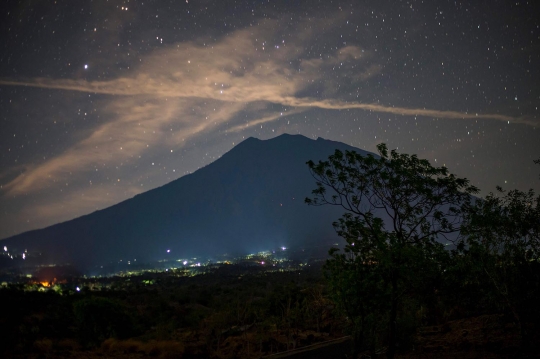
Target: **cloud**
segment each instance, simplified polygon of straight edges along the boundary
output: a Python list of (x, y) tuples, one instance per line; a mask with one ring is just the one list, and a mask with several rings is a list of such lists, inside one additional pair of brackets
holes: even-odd
[(68, 192), (56, 201), (51, 201), (45, 204), (37, 204), (32, 207), (32, 218), (40, 222), (39, 225), (43, 223), (54, 222), (57, 218), (65, 216), (65, 212), (74, 213), (90, 213), (97, 210), (102, 209), (115, 204), (121, 201), (127, 197), (131, 197), (141, 192), (139, 187), (133, 186), (123, 187), (121, 192), (112, 184), (101, 186), (87, 186), (86, 188), (76, 191)]
[(228, 129), (229, 132), (239, 132), (248, 128), (259, 125), (263, 125), (263, 124), (275, 121), (280, 118), (284, 118), (284, 116), (289, 116), (305, 111), (305, 109), (299, 109), (294, 109), (290, 110), (285, 113), (279, 112), (281, 113), (275, 113), (260, 117), (252, 120), (244, 124), (238, 125)]
[(260, 41), (261, 37), (271, 39), (276, 27), (269, 21), (256, 27), (236, 31), (213, 43), (188, 42), (175, 44), (152, 53), (141, 59), (141, 64), (127, 76), (104, 81), (89, 81), (81, 79), (62, 79), (40, 78), (21, 80), (0, 79), (0, 85), (25, 86), (108, 95), (101, 110), (109, 121), (95, 128), (89, 136), (61, 154), (40, 165), (28, 166), (24, 172), (2, 187), (10, 194), (14, 195), (38, 191), (70, 178), (72, 172), (77, 172), (81, 178), (103, 164), (132, 163), (151, 146), (183, 146), (186, 140), (211, 130), (224, 127), (231, 132), (237, 132), (249, 127), (277, 120), (281, 116), (271, 111), (263, 111), (242, 125), (235, 117), (248, 106), (255, 103), (277, 104), (291, 108), (288, 113), (298, 113), (313, 108), (341, 110), (356, 109), (399, 115), (432, 117), (452, 119), (487, 119), (531, 125), (538, 125), (530, 120), (498, 114), (476, 114), (420, 108), (407, 108), (320, 98), (298, 97), (298, 93), (306, 89), (315, 81), (331, 82), (336, 79), (325, 78), (326, 70), (346, 63), (352, 65), (337, 73), (357, 81), (364, 81), (380, 73), (383, 68), (373, 60), (373, 54), (356, 46), (346, 46), (324, 56), (313, 58), (306, 55), (303, 44)]
[[(337, 50), (335, 55), (324, 58), (307, 59), (301, 62), (302, 73), (299, 73), (283, 60), (300, 51), (293, 46), (281, 49), (281, 53), (274, 49), (270, 55), (253, 43), (252, 34), (244, 30), (228, 37), (219, 44), (201, 47), (190, 43), (177, 45), (155, 53), (145, 60), (147, 64), (140, 67), (134, 77), (124, 77), (106, 81), (94, 81), (38, 78), (25, 81), (19, 81), (0, 79), (0, 85), (25, 86), (119, 96), (145, 96), (151, 98), (182, 99), (206, 99), (232, 103), (248, 103), (262, 101), (297, 107), (315, 107), (323, 109), (359, 109), (399, 115), (410, 115), (454, 119), (471, 119), (476, 118), (489, 119), (535, 126), (539, 124), (532, 120), (499, 114), (474, 114), (465, 112), (419, 108), (398, 107), (376, 104), (296, 97), (295, 94), (306, 87), (306, 79), (317, 80), (322, 78), (322, 68), (347, 60), (363, 61), (368, 56), (358, 47), (350, 46)], [(382, 69), (380, 65), (370, 63), (354, 72), (355, 80), (364, 81), (380, 73)]]
[(282, 104), (295, 107), (304, 107), (339, 110), (352, 109), (359, 109), (382, 113), (389, 113), (397, 115), (410, 116), (419, 116), (440, 118), (449, 119), (489, 119), (522, 124), (533, 126), (538, 126), (537, 122), (525, 118), (521, 118), (498, 114), (483, 114), (454, 111), (428, 109), (424, 108), (411, 108), (387, 106), (376, 104), (368, 104), (352, 102), (347, 102), (336, 100), (323, 100), (304, 98), (298, 98), (290, 97), (283, 100)]

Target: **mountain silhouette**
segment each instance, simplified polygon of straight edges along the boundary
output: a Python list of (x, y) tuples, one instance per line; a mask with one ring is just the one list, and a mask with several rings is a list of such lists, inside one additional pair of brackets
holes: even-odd
[(209, 165), (169, 183), (102, 210), (42, 229), (30, 231), (2, 240), (0, 244), (21, 249), (28, 249), (29, 253), (41, 252), (43, 260), (52, 263), (69, 263), (86, 267), (122, 260), (148, 260), (166, 257), (168, 249), (176, 258), (227, 253), (245, 253), (285, 246), (312, 245), (337, 238), (331, 223), (343, 214), (343, 209), (331, 206), (313, 207), (305, 204), (304, 200), (316, 186), (306, 164), (308, 160), (324, 160), (336, 150), (354, 150), (362, 154), (366, 152), (339, 142), (322, 139), (313, 140), (300, 135), (285, 134), (268, 140), (249, 138)]

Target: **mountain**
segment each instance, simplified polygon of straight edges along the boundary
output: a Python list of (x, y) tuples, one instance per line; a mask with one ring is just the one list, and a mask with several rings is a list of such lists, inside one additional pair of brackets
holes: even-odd
[(331, 224), (344, 213), (341, 208), (329, 206), (317, 207), (307, 206), (304, 202), (305, 196), (310, 196), (315, 184), (306, 164), (308, 160), (324, 160), (337, 149), (354, 150), (366, 155), (366, 152), (341, 143), (323, 139), (312, 140), (300, 135), (284, 135), (269, 140), (247, 139), (209, 165), (158, 188), (146, 192), (108, 208), (65, 222), (42, 229), (27, 232), (2, 240), (0, 244), (28, 249), (29, 253), (41, 252), (44, 259), (51, 263), (69, 262), (85, 267), (123, 260), (164, 258), (169, 250), (177, 258), (201, 255), (216, 255), (226, 253), (245, 253), (284, 246), (298, 246), (319, 243), (335, 239), (336, 235)]

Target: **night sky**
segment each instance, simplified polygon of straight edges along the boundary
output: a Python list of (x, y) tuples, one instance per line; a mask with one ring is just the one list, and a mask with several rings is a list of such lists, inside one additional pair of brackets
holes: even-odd
[(343, 1), (319, 0), (209, 1), (3, 0), (0, 21), (0, 238), (63, 221), (103, 208), (169, 182), (210, 163), (250, 136), (266, 139), (285, 133), (337, 140), (372, 152), (380, 141), (401, 152), (414, 153), (471, 180), (486, 193), (500, 185), (507, 189), (540, 189), (540, 166), (532, 164), (540, 155), (540, 1)]

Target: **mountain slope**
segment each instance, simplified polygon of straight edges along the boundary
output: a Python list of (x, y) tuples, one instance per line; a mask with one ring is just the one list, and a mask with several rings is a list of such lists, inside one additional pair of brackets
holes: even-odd
[(249, 252), (281, 246), (300, 245), (336, 237), (331, 225), (344, 211), (332, 206), (314, 207), (304, 205), (304, 198), (310, 195), (316, 184), (305, 163), (309, 160), (324, 160), (337, 149), (352, 149), (365, 154), (365, 152), (341, 143), (322, 139), (312, 140), (299, 135), (282, 135), (266, 141), (250, 138), (241, 143), (213, 163), (189, 175), (110, 207), (63, 223), (11, 237), (0, 242), (4, 245), (26, 248), (31, 252), (40, 251), (49, 262), (69, 262), (87, 266), (113, 261), (141, 258), (152, 259), (163, 257), (168, 248), (176, 256), (210, 255), (228, 252)]

